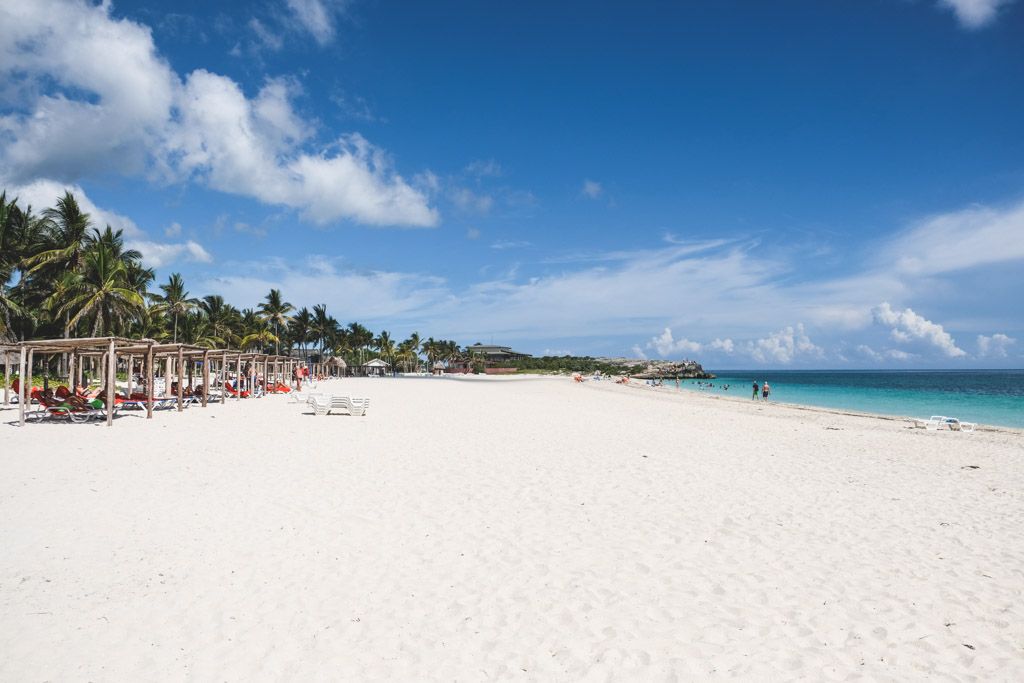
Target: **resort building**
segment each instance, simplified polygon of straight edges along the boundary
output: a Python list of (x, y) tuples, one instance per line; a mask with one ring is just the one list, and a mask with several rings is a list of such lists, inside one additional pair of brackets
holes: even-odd
[(532, 357), (531, 354), (513, 351), (510, 347), (494, 345), (485, 345), (478, 343), (466, 348), (467, 353), (489, 362), (502, 362), (507, 361), (520, 360)]

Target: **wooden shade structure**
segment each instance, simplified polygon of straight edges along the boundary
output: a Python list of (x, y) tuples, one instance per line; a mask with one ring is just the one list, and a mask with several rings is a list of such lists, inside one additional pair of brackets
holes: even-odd
[[(107, 397), (106, 418), (108, 426), (112, 424), (117, 392), (116, 373), (118, 359), (127, 363), (127, 394), (131, 395), (134, 384), (134, 371), (137, 358), (144, 364), (147, 418), (152, 418), (155, 396), (156, 365), (162, 361), (164, 365), (165, 396), (171, 397), (171, 376), (177, 377), (174, 395), (179, 413), (184, 407), (184, 384), (187, 377), (191, 389), (195, 364), (201, 362), (202, 382), (201, 402), (204, 408), (208, 405), (212, 364), (219, 364), (220, 382), (226, 381), (232, 361), (238, 377), (242, 376), (243, 362), (252, 367), (253, 376), (261, 374), (268, 385), (272, 375), (274, 383), (290, 375), (299, 360), (291, 357), (224, 349), (212, 349), (181, 343), (161, 343), (151, 339), (131, 339), (116, 337), (41, 339), (0, 346), (0, 360), (4, 365), (4, 403), (8, 405), (10, 397), (10, 368), (17, 357), (20, 385), (18, 394), (19, 425), (25, 425), (25, 409), (31, 398), (31, 370), (37, 356), (65, 355), (70, 383), (76, 389), (81, 383), (85, 359), (99, 360), (103, 369), (101, 382)], [(221, 403), (227, 398), (222, 390)]]

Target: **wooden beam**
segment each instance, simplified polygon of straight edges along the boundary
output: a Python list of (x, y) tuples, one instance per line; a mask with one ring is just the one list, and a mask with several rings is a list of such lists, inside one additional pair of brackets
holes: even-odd
[(154, 353), (151, 345), (146, 355), (146, 390), (147, 398), (146, 402), (147, 412), (147, 419), (152, 419), (153, 415), (155, 391), (154, 386), (155, 373), (154, 370)]
[(209, 351), (204, 351), (202, 356), (203, 370), (203, 388), (201, 402), (202, 400), (202, 407), (206, 408), (208, 404), (209, 386), (210, 379), (209, 364)]
[(106, 394), (107, 400), (107, 427), (112, 426), (113, 414), (116, 403), (116, 361), (115, 340), (111, 338), (109, 344), (107, 366), (107, 390)]
[(184, 366), (183, 357), (183, 348), (179, 345), (177, 352), (176, 368), (177, 376), (177, 390), (176, 394), (177, 400), (177, 411), (180, 412), (183, 410), (183, 390), (184, 378), (182, 370)]
[(18, 401), (19, 407), (19, 426), (24, 426), (25, 422), (25, 404), (24, 400), (25, 388), (25, 370), (27, 358), (27, 352), (25, 347), (21, 347), (20, 351), (19, 366), (19, 393)]

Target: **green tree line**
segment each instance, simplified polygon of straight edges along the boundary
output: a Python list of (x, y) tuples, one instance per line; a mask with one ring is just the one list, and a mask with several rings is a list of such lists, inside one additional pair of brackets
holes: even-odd
[(0, 194), (0, 340), (10, 341), (62, 337), (119, 336), (267, 353), (299, 353), (303, 356), (340, 357), (352, 366), (377, 357), (406, 372), (417, 367), (422, 353), (429, 363), (468, 360), (467, 353), (455, 341), (422, 337), (416, 332), (399, 342), (386, 331), (375, 333), (356, 321), (342, 325), (322, 304), (297, 309), (274, 288), (255, 307), (238, 309), (217, 294), (193, 298), (180, 274), (172, 273), (164, 283), (155, 283), (155, 270), (144, 266), (141, 252), (126, 248), (121, 230), (96, 228), (70, 192), (38, 215), (7, 198), (6, 192)]

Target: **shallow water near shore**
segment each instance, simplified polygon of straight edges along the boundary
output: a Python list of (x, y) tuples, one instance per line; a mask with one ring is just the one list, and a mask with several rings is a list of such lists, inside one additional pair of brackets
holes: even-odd
[[(705, 383), (713, 386), (702, 388), (697, 380), (682, 380), (680, 389), (747, 398), (751, 398), (751, 383), (756, 380), (760, 384), (767, 380), (771, 388), (771, 401), (903, 416), (926, 417), (933, 415), (944, 415), (990, 425), (1024, 428), (1024, 370), (916, 371), (814, 371), (730, 370), (715, 372), (717, 379)], [(665, 386), (675, 387), (674, 381), (666, 381)]]

